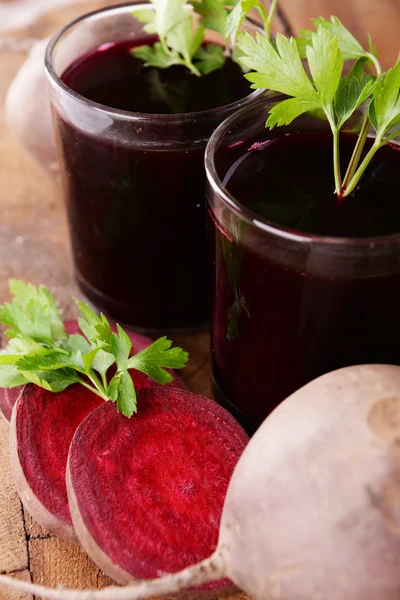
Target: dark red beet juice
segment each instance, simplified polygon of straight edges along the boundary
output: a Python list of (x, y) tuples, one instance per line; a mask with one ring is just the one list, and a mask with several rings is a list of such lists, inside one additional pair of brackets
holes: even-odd
[[(96, 306), (120, 321), (142, 328), (183, 328), (202, 325), (208, 320), (208, 298), (204, 195), (205, 179), (203, 163), (204, 149), (209, 137), (224, 115), (219, 116), (218, 108), (232, 103), (248, 95), (249, 87), (238, 65), (228, 60), (223, 68), (199, 79), (183, 67), (173, 67), (164, 70), (146, 67), (142, 61), (133, 57), (130, 52), (133, 46), (154, 42), (153, 38), (135, 41), (106, 44), (75, 62), (62, 76), (65, 85), (89, 100), (114, 109), (148, 114), (144, 125), (134, 116), (121, 124), (115, 111), (111, 117), (98, 113), (103, 118), (91, 126), (82, 106), (82, 123), (86, 118), (84, 131), (58, 114), (56, 118), (63, 175), (76, 271), (80, 287)], [(199, 113), (198, 118), (189, 118), (187, 113)], [(214, 111), (209, 118), (203, 111)], [(178, 114), (183, 118), (171, 120)]]
[[(234, 236), (223, 231), (216, 214), (211, 214), (214, 224), (216, 274), (213, 325), (213, 354), (215, 387), (219, 399), (228, 405), (250, 431), (255, 429), (270, 411), (297, 389), (317, 376), (341, 367), (363, 363), (381, 363), (400, 364), (400, 263), (398, 235), (400, 231), (400, 146), (388, 145), (379, 151), (364, 176), (357, 190), (339, 206), (333, 190), (332, 137), (328, 132), (290, 134), (266, 141), (257, 140), (231, 147), (225, 154), (224, 185), (238, 202), (270, 232), (269, 224), (280, 227), (283, 241), (275, 246), (266, 235), (265, 243), (252, 244), (252, 226), (242, 221)], [(340, 141), (344, 173), (355, 142), (355, 137), (345, 133)], [(301, 239), (315, 236), (306, 248), (302, 247)], [(297, 250), (292, 252), (288, 247), (297, 245)], [(350, 250), (349, 237), (354, 245)]]

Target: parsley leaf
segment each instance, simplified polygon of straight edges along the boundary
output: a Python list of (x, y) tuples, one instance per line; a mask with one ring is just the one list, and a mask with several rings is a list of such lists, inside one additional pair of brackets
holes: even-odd
[(257, 9), (263, 20), (267, 19), (267, 13), (263, 4), (258, 0), (239, 0), (239, 1), (230, 13), (226, 20), (225, 33), (224, 31), (226, 37), (231, 39), (232, 43), (235, 43), (236, 37), (240, 27), (251, 10)]
[[(141, 9), (133, 10), (133, 16), (146, 24), (144, 28), (147, 32), (156, 33), (161, 40), (152, 46), (142, 46), (132, 49), (132, 54), (145, 61), (146, 65), (161, 68), (165, 68), (175, 65), (184, 65), (199, 77), (200, 73), (194, 64), (192, 59), (204, 40), (204, 34), (202, 26), (195, 29), (192, 8), (187, 5), (185, 0), (151, 0), (152, 10)], [(151, 11), (153, 16), (148, 16)]]
[[(377, 52), (369, 36), (369, 51), (366, 51), (354, 36), (348, 31), (337, 17), (331, 16), (330, 20), (321, 17), (312, 19), (315, 28), (321, 27), (330, 32), (332, 36), (336, 37), (342, 57), (344, 61), (351, 60), (357, 60), (361, 58), (367, 58), (373, 62), (379, 74), (381, 70), (377, 57)], [(306, 58), (307, 46), (310, 45), (313, 32), (303, 28), (300, 32), (301, 38), (296, 38), (300, 52), (301, 58)]]
[(172, 381), (172, 375), (163, 369), (168, 368), (182, 368), (188, 359), (188, 354), (178, 347), (171, 348), (172, 342), (165, 337), (161, 337), (147, 348), (132, 357), (128, 361), (127, 366), (129, 369), (133, 368), (143, 372), (159, 383), (163, 384)]
[(281, 34), (277, 34), (276, 41), (276, 48), (261, 34), (257, 32), (255, 40), (248, 32), (243, 32), (238, 39), (238, 44), (243, 53), (240, 61), (253, 71), (244, 76), (252, 83), (252, 89), (264, 88), (273, 90), (290, 96), (297, 97), (303, 100), (312, 101), (317, 105), (319, 104), (318, 96), (305, 71), (301, 61), (293, 37), (289, 40)]
[(200, 22), (203, 27), (215, 31), (225, 37), (225, 31), (228, 14), (228, 12), (221, 0), (193, 0), (192, 4), (197, 14), (201, 16)]
[[(294, 97), (273, 106), (266, 125), (271, 128), (277, 125), (289, 124), (297, 117), (307, 111), (324, 107), (324, 101), (311, 82), (304, 68), (300, 58), (295, 40), (291, 38), (290, 40), (281, 34), (276, 36), (276, 50), (271, 42), (258, 32), (255, 39), (247, 33), (240, 34), (238, 44), (244, 54), (241, 58), (241, 62), (254, 72), (247, 73), (245, 77), (252, 82), (252, 88), (262, 88), (269, 89)], [(316, 63), (315, 71), (322, 90), (323, 82), (322, 74), (319, 78), (318, 66)], [(324, 38), (329, 34), (323, 33)]]
[(176, 64), (180, 64), (180, 60), (178, 55), (174, 53), (167, 53), (160, 42), (155, 42), (153, 46), (145, 45), (136, 47), (131, 51), (133, 55), (145, 62), (145, 65), (158, 68), (167, 68)]
[(364, 59), (360, 59), (350, 71), (346, 77), (342, 77), (340, 81), (335, 95), (334, 104), (335, 114), (339, 130), (359, 106), (370, 97), (375, 83), (376, 78), (372, 75), (368, 75), (364, 72), (363, 67)]
[(109, 387), (111, 399), (116, 403), (117, 410), (129, 418), (137, 411), (137, 400), (136, 393), (132, 379), (128, 372), (124, 371), (116, 374), (111, 381)]
[(222, 47), (214, 44), (209, 44), (205, 47), (200, 47), (195, 56), (196, 62), (196, 66), (202, 74), (206, 75), (217, 69), (221, 68), (225, 62), (226, 58)]
[(67, 335), (54, 298), (48, 289), (42, 285), (37, 288), (32, 284), (25, 284), (12, 278), (9, 282), (10, 290), (18, 304), (23, 307), (27, 307), (31, 299), (35, 299), (49, 315), (50, 319), (51, 334), (53, 338), (60, 339), (66, 339)]
[(25, 384), (30, 381), (25, 377), (23, 373), (19, 371), (15, 364), (1, 364), (0, 369), (0, 387), (5, 388), (10, 388), (20, 386)]
[[(67, 336), (54, 298), (46, 288), (12, 281), (11, 286), (15, 293), (13, 301), (0, 307), (0, 321), (13, 328), (6, 333), (10, 338), (7, 347), (0, 351), (0, 387), (14, 387), (31, 382), (49, 391), (58, 392), (75, 383), (79, 383), (106, 400), (115, 401), (117, 410), (129, 417), (136, 411), (136, 394), (133, 382), (128, 370), (138, 365), (142, 371), (155, 374), (157, 383), (169, 382), (171, 377), (163, 368), (183, 368), (189, 356), (179, 348), (171, 348), (171, 342), (163, 337), (138, 355), (139, 359), (130, 356), (132, 343), (126, 332), (117, 324), (117, 333), (113, 332), (105, 315), (98, 315), (86, 304), (76, 301), (81, 315), (78, 322), (83, 334)], [(107, 376), (108, 369), (116, 363), (117, 371), (111, 381)]]
[(390, 139), (396, 136), (399, 132), (390, 133), (391, 129), (400, 123), (400, 97), (399, 93), (400, 83), (400, 57), (395, 65), (385, 75), (379, 78), (375, 84), (373, 91), (373, 99), (370, 105), (369, 112), (371, 122), (376, 131), (377, 138), (381, 140), (387, 133)]
[(336, 92), (341, 77), (343, 66), (343, 60), (342, 55), (339, 49), (337, 37), (328, 33), (321, 25), (312, 36), (311, 43), (307, 48), (307, 57), (309, 66), (313, 81), (318, 92), (322, 105), (326, 108), (331, 104)]

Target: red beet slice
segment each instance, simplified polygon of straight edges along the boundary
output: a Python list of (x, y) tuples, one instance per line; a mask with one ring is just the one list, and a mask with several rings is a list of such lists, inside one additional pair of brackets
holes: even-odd
[[(4, 388), (0, 388), (0, 411), (7, 421), (11, 421), (11, 415), (13, 407), (17, 400), (24, 386), (19, 386), (11, 389)], [(135, 354), (141, 351), (150, 345), (154, 341), (146, 336), (128, 330), (126, 331), (130, 338), (132, 343), (132, 347), (131, 354)], [(159, 385), (145, 374), (138, 371), (131, 370), (130, 373), (135, 383), (136, 389), (158, 386)], [(71, 335), (81, 333), (78, 323), (75, 319), (74, 321), (67, 321), (64, 323), (67, 333)], [(183, 389), (187, 389), (182, 379), (172, 370), (168, 370), (172, 375), (174, 379), (169, 385)], [(115, 324), (111, 324), (111, 327), (115, 332), (117, 329)]]
[[(75, 530), (83, 547), (104, 572), (121, 584), (136, 578), (153, 578), (165, 573), (173, 573), (211, 555), (216, 548), (220, 521), (227, 486), (234, 468), (249, 439), (234, 418), (217, 404), (191, 392), (169, 388), (154, 388), (138, 391), (138, 414), (129, 419), (118, 413), (112, 404), (104, 404), (89, 415), (77, 429), (70, 448), (67, 471), (67, 484), (70, 507)], [(229, 581), (209, 583), (203, 591), (214, 596), (232, 588)]]
[[(0, 409), (1, 413), (7, 421), (10, 421), (13, 408), (24, 386), (20, 386), (13, 388), (0, 388)], [(65, 329), (69, 335), (80, 333), (79, 327), (77, 321), (71, 321), (73, 320), (64, 322)]]
[(81, 385), (77, 384), (68, 388), (64, 391), (56, 394), (30, 384), (25, 386), (13, 410), (10, 431), (10, 452), (11, 468), (18, 493), (24, 505), (33, 518), (47, 530), (70, 542), (79, 543), (74, 533), (68, 505), (65, 477), (67, 460), (70, 443), (77, 428), (84, 418), (104, 401)]
[(0, 388), (0, 407), (1, 413), (8, 423), (11, 419), (11, 416), (13, 408), (24, 386), (20, 386), (13, 388)]

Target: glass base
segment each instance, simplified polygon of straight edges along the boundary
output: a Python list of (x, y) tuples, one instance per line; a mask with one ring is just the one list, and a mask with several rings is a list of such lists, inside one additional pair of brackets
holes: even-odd
[(260, 425), (260, 424), (246, 416), (240, 411), (229, 401), (225, 395), (221, 390), (212, 375), (212, 387), (215, 400), (224, 408), (231, 413), (233, 417), (237, 420), (250, 437), (253, 435)]
[(109, 318), (117, 322), (122, 326), (126, 326), (141, 333), (149, 334), (178, 335), (188, 333), (194, 333), (200, 331), (207, 330), (209, 326), (209, 316), (206, 311), (189, 312), (169, 315), (158, 312), (151, 314), (141, 315), (139, 308), (124, 304), (117, 301), (99, 291), (82, 278), (79, 273), (75, 273), (76, 280), (79, 288), (94, 309), (102, 312)]

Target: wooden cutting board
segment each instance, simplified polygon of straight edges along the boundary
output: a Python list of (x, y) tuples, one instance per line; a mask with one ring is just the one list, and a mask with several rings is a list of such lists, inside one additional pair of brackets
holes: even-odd
[[(61, 195), (57, 183), (51, 181), (34, 165), (28, 161), (6, 131), (3, 113), (0, 107), (0, 302), (8, 300), (8, 278), (13, 277), (47, 285), (59, 299), (66, 319), (75, 316), (71, 297), (81, 297), (73, 279), (71, 259), (66, 224)], [(8, 425), (1, 420), (0, 425), (0, 572), (14, 575), (20, 578), (52, 586), (62, 585), (80, 588), (101, 588), (111, 583), (90, 560), (82, 550), (58, 540), (36, 525), (24, 510), (14, 489), (9, 469), (8, 444)], [(383, 64), (397, 56), (400, 27), (400, 5), (394, 0), (382, 0), (378, 3), (371, 0), (281, 0), (282, 11), (275, 20), (275, 29), (290, 33), (291, 27), (306, 26), (311, 16), (336, 14), (357, 34), (369, 31), (384, 50)], [(190, 362), (185, 371), (184, 377), (191, 390), (211, 397), (209, 351), (209, 338), (207, 332), (194, 335), (176, 337), (174, 341), (190, 352)], [(42, 16), (38, 22), (15, 34), (17, 38), (43, 38), (83, 12), (116, 2), (86, 1)], [(24, 54), (14, 54), (0, 51), (0, 106), (2, 106), (7, 88), (24, 59)], [(30, 597), (0, 588), (0, 600), (22, 599), (26, 600)], [(246, 600), (245, 594), (237, 594), (230, 599)]]

